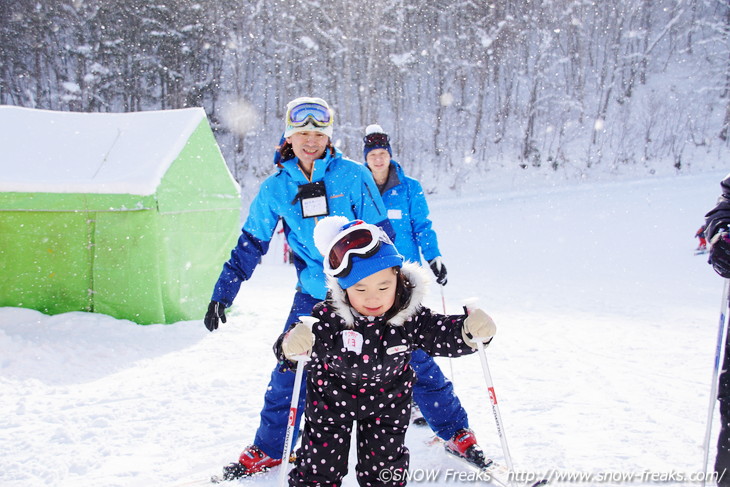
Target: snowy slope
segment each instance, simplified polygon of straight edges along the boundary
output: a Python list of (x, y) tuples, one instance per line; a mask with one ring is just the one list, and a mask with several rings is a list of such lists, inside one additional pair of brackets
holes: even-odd
[[(514, 463), (519, 471), (537, 473), (635, 475), (632, 484), (650, 484), (648, 475), (688, 475), (701, 471), (702, 448), (722, 283), (701, 256), (693, 256), (694, 234), (717, 197), (722, 174), (524, 190), (504, 189), (481, 195), (431, 198), (430, 205), (450, 278), (444, 292), (449, 312), (458, 312), (462, 299), (475, 297), (496, 320), (499, 334), (487, 352)], [(150, 486), (175, 485), (218, 470), (252, 440), (273, 359), (271, 344), (280, 331), (293, 294), (294, 268), (282, 263), (278, 240), (250, 282), (244, 284), (227, 323), (216, 333), (208, 333), (200, 321), (142, 326), (101, 315), (74, 313), (50, 317), (31, 310), (2, 308), (0, 315), (0, 486)], [(440, 361), (448, 375), (453, 370), (455, 385), (484, 449), (500, 461), (502, 455), (477, 356)], [(424, 444), (425, 432), (408, 432), (413, 469), (449, 469), (454, 465)], [(244, 484), (275, 486), (278, 474), (274, 473)], [(440, 311), (442, 298), (435, 285), (427, 304)], [(344, 485), (355, 486), (352, 464)], [(608, 485), (595, 480), (572, 485)]]

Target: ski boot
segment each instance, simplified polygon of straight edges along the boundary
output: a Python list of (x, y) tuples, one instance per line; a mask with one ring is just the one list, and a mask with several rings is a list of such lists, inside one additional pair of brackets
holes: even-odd
[(412, 406), (411, 413), (411, 423), (418, 426), (427, 426), (428, 424), (416, 402), (412, 402), (411, 405)]
[(476, 437), (471, 429), (461, 429), (456, 432), (452, 438), (445, 443), (445, 449), (450, 453), (461, 458), (479, 468), (487, 468), (492, 464), (492, 460), (486, 458), (482, 449), (477, 443)]
[(233, 480), (238, 478), (250, 476), (260, 472), (264, 472), (275, 466), (282, 464), (281, 459), (275, 459), (270, 457), (264, 453), (255, 445), (250, 445), (241, 453), (238, 463), (232, 463), (223, 468), (223, 480)]

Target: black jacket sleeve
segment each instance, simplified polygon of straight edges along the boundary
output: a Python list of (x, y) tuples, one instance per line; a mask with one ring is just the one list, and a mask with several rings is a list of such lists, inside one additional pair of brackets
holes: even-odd
[(708, 241), (716, 234), (718, 228), (723, 227), (727, 228), (730, 224), (730, 174), (721, 182), (721, 187), (722, 193), (718, 200), (716, 206), (705, 215), (706, 223), (706, 229), (705, 234)]
[(430, 309), (423, 307), (414, 318), (414, 341), (416, 346), (432, 356), (458, 357), (471, 354), (476, 351), (463, 341), (462, 330), (467, 314), (457, 315), (445, 315), (432, 312)]

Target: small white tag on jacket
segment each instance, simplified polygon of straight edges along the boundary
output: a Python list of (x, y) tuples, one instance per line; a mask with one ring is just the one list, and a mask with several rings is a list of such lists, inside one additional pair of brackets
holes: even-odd
[(398, 353), (404, 352), (408, 349), (408, 345), (396, 345), (385, 350), (388, 355), (392, 355)]
[(359, 355), (362, 351), (363, 340), (363, 336), (359, 332), (352, 330), (342, 330), (343, 339), (346, 350), (354, 352)]

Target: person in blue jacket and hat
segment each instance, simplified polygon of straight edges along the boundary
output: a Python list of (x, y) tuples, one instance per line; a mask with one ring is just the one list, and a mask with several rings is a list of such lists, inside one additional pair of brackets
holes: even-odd
[[(438, 284), (443, 285), (447, 284), (447, 272), (440, 253), (436, 233), (433, 229), (425, 194), (419, 181), (406, 175), (401, 165), (393, 159), (389, 136), (380, 125), (373, 124), (366, 127), (363, 151), (366, 164), (371, 173), (385, 204), (388, 216), (396, 234), (394, 243), (400, 254), (408, 261), (420, 264), (423, 256), (434, 274)], [(454, 390), (453, 385), (445, 376), (432, 357), (421, 349), (413, 351), (410, 364), (417, 373), (418, 381), (413, 393), (413, 397), (425, 420), (438, 436), (444, 440), (446, 448), (456, 454), (478, 463), (484, 461), (484, 454), (469, 426), (467, 414)]]
[[(268, 248), (278, 222), (282, 221), (286, 239), (291, 248), (292, 260), (297, 273), (296, 291), (290, 312), (284, 327), (284, 331), (301, 316), (310, 314), (314, 305), (325, 299), (327, 292), (322, 256), (316, 247), (313, 238), (314, 228), (318, 220), (330, 215), (344, 216), (349, 219), (360, 219), (380, 227), (393, 239), (394, 234), (379, 193), (368, 170), (361, 164), (346, 158), (332, 144), (334, 113), (322, 98), (300, 97), (288, 103), (285, 118), (284, 140), (275, 159), (276, 172), (264, 180), (251, 204), (239, 238), (215, 285), (204, 323), (210, 332), (216, 330), (220, 322), (226, 322), (225, 309), (231, 306), (243, 282), (249, 279)], [(278, 364), (272, 372), (265, 396), (258, 429), (253, 443), (242, 452), (237, 462), (224, 468), (224, 477), (230, 479), (252, 474), (280, 464), (294, 382), (294, 373)], [(300, 394), (300, 412), (305, 397)]]

